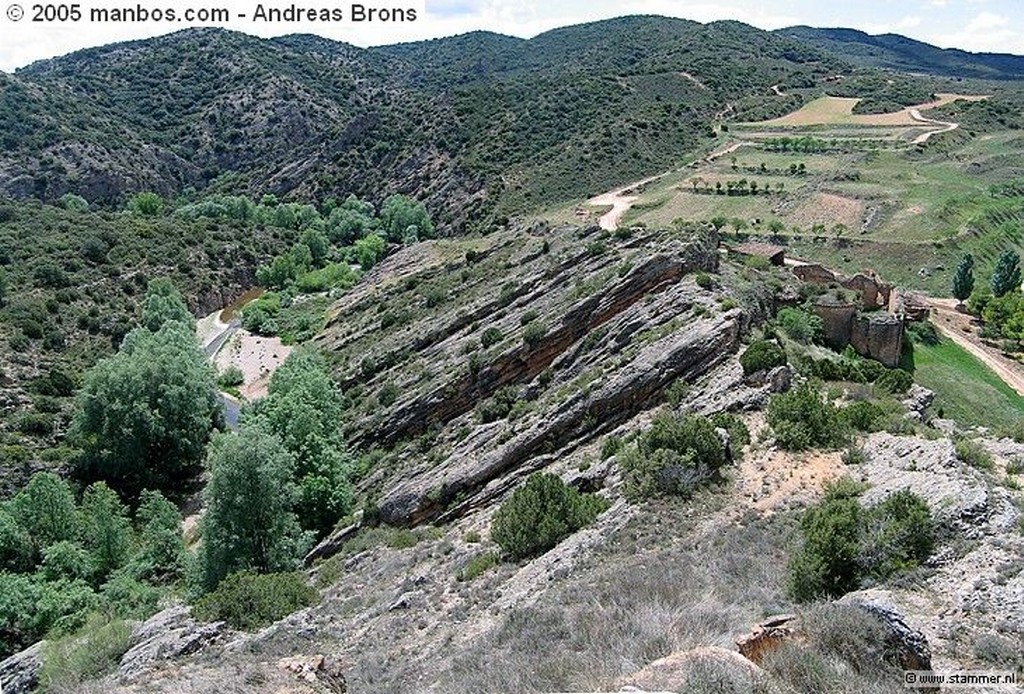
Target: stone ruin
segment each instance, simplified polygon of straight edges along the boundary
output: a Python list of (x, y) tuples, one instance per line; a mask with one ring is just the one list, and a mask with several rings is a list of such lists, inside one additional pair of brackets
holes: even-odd
[(823, 321), (826, 345), (838, 350), (850, 346), (862, 356), (877, 360), (889, 368), (894, 368), (899, 364), (903, 347), (905, 320), (921, 320), (927, 316), (927, 308), (918, 297), (901, 291), (872, 272), (858, 273), (850, 277), (840, 275), (820, 265), (810, 264), (792, 268), (793, 274), (805, 283), (840, 287), (858, 294), (857, 300), (848, 300), (840, 296), (827, 295), (819, 299), (812, 309)]

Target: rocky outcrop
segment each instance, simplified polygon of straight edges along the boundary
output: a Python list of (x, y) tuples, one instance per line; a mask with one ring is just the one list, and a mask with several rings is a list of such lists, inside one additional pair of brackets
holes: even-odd
[(886, 656), (892, 658), (895, 664), (904, 670), (932, 670), (931, 650), (924, 634), (908, 624), (903, 616), (890, 606), (862, 594), (853, 593), (843, 597), (837, 604), (855, 606), (871, 614), (886, 629), (885, 648)]
[(900, 317), (885, 313), (859, 314), (852, 324), (850, 344), (858, 354), (878, 361), (891, 369), (899, 365), (902, 353), (904, 334), (904, 320)]
[(768, 675), (755, 664), (738, 653), (717, 647), (706, 647), (673, 654), (653, 662), (631, 675), (622, 678), (618, 683), (619, 691), (630, 692), (676, 692), (684, 694), (699, 684), (706, 686), (708, 682), (714, 682), (721, 692), (780, 691), (771, 684)]
[[(440, 517), (457, 498), (473, 496), (496, 479), (533, 459), (538, 467), (550, 461), (550, 455), (581, 436), (591, 437), (609, 429), (652, 404), (664, 388), (678, 379), (693, 382), (736, 351), (740, 334), (732, 317), (725, 315), (688, 324), (686, 331), (674, 332), (646, 346), (619, 371), (586, 391), (571, 393), (567, 401), (520, 426), (507, 442), (489, 450), (472, 438), (457, 449), (439, 469), (427, 470), (405, 479), (382, 496), (379, 509), (382, 520), (392, 525), (412, 525)], [(492, 487), (487, 490), (488, 498), (500, 494), (504, 489)], [(465, 506), (467, 502), (458, 502), (456, 508)]]
[(0, 664), (0, 692), (7, 694), (28, 694), (33, 691), (38, 683), (39, 672), (42, 666), (42, 650), (45, 642), (38, 642), (30, 647), (3, 660)]
[(321, 655), (313, 656), (295, 656), (284, 658), (278, 661), (277, 667), (282, 670), (291, 673), (302, 683), (317, 686), (316, 691), (322, 691), (326, 694), (346, 694), (348, 689), (341, 665), (337, 660)]
[(823, 297), (813, 307), (813, 312), (822, 319), (826, 344), (834, 349), (841, 350), (850, 345), (859, 355), (879, 361), (892, 369), (899, 365), (903, 347), (904, 325), (901, 317), (886, 313), (861, 313), (857, 304), (839, 300), (833, 297)]
[(199, 652), (219, 640), (228, 631), (223, 623), (201, 623), (191, 617), (189, 607), (177, 606), (165, 610), (151, 617), (138, 627), (133, 634), (134, 645), (120, 658), (119, 675), (123, 680), (131, 681), (143, 675), (156, 665)]
[(736, 645), (741, 655), (756, 664), (760, 665), (765, 654), (776, 649), (785, 641), (794, 638), (797, 630), (793, 627), (797, 622), (797, 615), (785, 614), (770, 618), (754, 626), (750, 633), (736, 639)]

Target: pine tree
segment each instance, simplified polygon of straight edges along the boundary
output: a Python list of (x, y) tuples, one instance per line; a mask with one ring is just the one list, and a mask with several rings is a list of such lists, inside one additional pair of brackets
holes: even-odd
[(1020, 288), (1022, 280), (1019, 254), (1012, 250), (1006, 250), (1000, 256), (991, 280), (991, 286), (993, 293), (996, 297), (1001, 297)]
[(953, 296), (961, 302), (965, 301), (972, 295), (974, 288), (974, 282), (973, 269), (974, 263), (972, 255), (968, 253), (963, 256), (956, 269), (953, 280), (952, 292)]

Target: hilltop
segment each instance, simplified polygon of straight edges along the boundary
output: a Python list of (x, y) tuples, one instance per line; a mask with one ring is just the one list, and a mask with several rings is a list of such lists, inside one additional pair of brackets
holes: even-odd
[[(4, 153), (0, 159), (0, 192), (51, 201), (70, 191), (98, 205), (117, 205), (132, 193), (149, 189), (169, 197), (182, 190), (278, 195), (300, 200), (323, 200), (352, 193), (379, 201), (391, 192), (413, 192), (427, 202), (444, 228), (455, 232), (540, 205), (599, 192), (615, 184), (659, 172), (706, 148), (721, 119), (757, 120), (784, 114), (827, 87), (869, 97), (879, 90), (870, 68), (857, 68), (847, 57), (778, 33), (765, 32), (736, 22), (701, 23), (652, 17), (629, 17), (551, 31), (529, 40), (479, 33), (426, 42), (365, 49), (305, 35), (266, 40), (220, 30), (192, 29), (157, 38), (85, 50), (34, 64), (3, 79), (0, 118), (4, 124)], [(886, 97), (915, 103), (934, 86), (912, 78), (903, 92)], [(779, 84), (786, 85), (787, 96), (771, 98)]]

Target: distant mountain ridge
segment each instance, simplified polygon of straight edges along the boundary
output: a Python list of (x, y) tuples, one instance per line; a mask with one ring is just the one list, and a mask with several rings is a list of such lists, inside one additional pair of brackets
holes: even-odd
[(897, 34), (871, 35), (859, 30), (840, 28), (814, 28), (806, 26), (798, 26), (777, 30), (775, 33), (816, 47), (857, 65), (957, 77), (985, 79), (1024, 79), (1024, 56), (998, 53), (975, 53), (957, 49), (944, 49)]
[[(770, 33), (731, 20), (702, 24), (686, 20), (635, 16), (557, 29), (527, 40), (483, 32), (429, 41), (364, 49), (306, 34), (266, 40), (220, 29), (191, 29), (156, 38), (88, 49), (31, 65), (13, 75), (0, 74), (0, 194), (53, 200), (70, 191), (96, 204), (117, 206), (138, 190), (153, 190), (170, 199), (188, 191), (264, 194), (316, 202), (353, 193), (377, 201), (397, 191), (425, 199), (444, 232), (501, 224), (508, 215), (543, 204), (578, 199), (670, 168), (703, 151), (721, 118), (755, 120), (784, 114), (827, 89), (859, 96), (885, 82), (857, 52), (863, 46), (798, 29)], [(927, 95), (931, 85), (911, 79), (901, 99)], [(934, 60), (913, 67), (923, 72)]]

